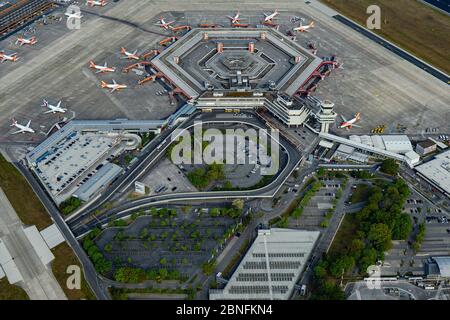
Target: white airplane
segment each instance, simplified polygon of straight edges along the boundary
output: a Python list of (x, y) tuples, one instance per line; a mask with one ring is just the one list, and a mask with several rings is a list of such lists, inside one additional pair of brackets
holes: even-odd
[(22, 37), (18, 37), (18, 38), (15, 43), (15, 44), (19, 44), (21, 46), (25, 45), (23, 44), (33, 45), (37, 43), (37, 40), (35, 36), (32, 37), (27, 39), (27, 38)]
[(123, 46), (121, 49), (121, 53), (125, 56), (120, 59), (132, 59), (139, 60), (140, 58), (137, 54), (136, 56), (137, 50), (136, 50), (132, 53), (128, 52)]
[(159, 22), (154, 25), (160, 26), (160, 27), (165, 29), (166, 30), (167, 30), (172, 27), (170, 25), (174, 23), (176, 21), (166, 22), (165, 21), (163, 17), (160, 17)]
[(53, 113), (54, 114), (57, 112), (62, 113), (64, 113), (68, 110), (64, 108), (61, 108), (61, 102), (60, 100), (56, 106), (49, 104), (49, 102), (48, 101), (44, 99), (43, 102), (42, 107), (46, 107), (50, 109), (43, 114)]
[(360, 112), (356, 113), (354, 118), (352, 119), (347, 121), (343, 115), (339, 115), (342, 117), (343, 121), (339, 126), (338, 128), (343, 129), (343, 128), (350, 129), (353, 127), (361, 127), (361, 126), (354, 124), (361, 119)]
[(14, 127), (15, 127), (19, 129), (18, 131), (12, 133), (12, 134), (23, 133), (35, 133), (35, 131), (30, 127), (31, 121), (30, 119), (27, 124), (25, 126), (18, 123), (17, 122), (15, 119), (12, 119), (12, 124), (9, 126)]
[(87, 0), (86, 5), (93, 7), (94, 6), (105, 6), (107, 4), (105, 0)]
[(240, 12), (238, 11), (235, 15), (234, 17), (230, 16), (226, 16), (231, 20), (231, 24), (235, 24), (241, 21), (240, 17), (239, 19), (240, 15)]
[(6, 54), (2, 51), (0, 51), (0, 57), (1, 61), (0, 62), (2, 63), (6, 61), (10, 61), (15, 62), (19, 59), (17, 55), (17, 53), (13, 53), (9, 55)]
[(105, 64), (103, 66), (99, 65), (97, 65), (92, 61), (88, 62), (90, 63), (89, 67), (97, 70), (96, 73), (114, 72), (115, 72), (115, 68), (113, 67), (108, 67), (106, 61)]
[(76, 19), (81, 19), (83, 17), (80, 12), (75, 12), (77, 13), (66, 13), (64, 14), (68, 17), (67, 19), (73, 18)]
[(293, 28), (294, 31), (303, 32), (308, 32), (308, 29), (313, 28), (314, 28), (314, 21), (313, 21), (308, 25), (303, 26), (302, 22), (301, 24), (300, 22), (300, 26), (298, 27)]
[(270, 22), (271, 21), (279, 14), (277, 8), (272, 14), (268, 14), (264, 13), (265, 17), (264, 21), (266, 22)]
[(112, 90), (110, 92), (112, 93), (118, 90), (127, 88), (127, 86), (123, 84), (117, 84), (115, 80), (113, 80), (113, 84), (107, 84), (106, 82), (102, 81), (101, 82), (101, 87), (103, 88), (107, 88)]

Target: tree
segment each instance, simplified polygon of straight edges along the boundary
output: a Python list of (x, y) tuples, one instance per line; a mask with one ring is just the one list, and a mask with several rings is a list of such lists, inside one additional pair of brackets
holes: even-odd
[(388, 158), (383, 161), (380, 170), (383, 172), (387, 174), (394, 175), (396, 175), (398, 171), (399, 167), (399, 166), (394, 159)]
[(368, 235), (368, 240), (373, 244), (374, 248), (381, 252), (383, 252), (391, 248), (391, 232), (389, 228), (386, 224), (380, 223), (376, 223), (378, 224), (373, 224), (370, 228)]
[(394, 224), (392, 232), (392, 238), (396, 240), (406, 240), (408, 236), (412, 230), (412, 223), (411, 219), (409, 215), (405, 213), (402, 213), (397, 216), (394, 222)]
[(233, 199), (232, 206), (237, 210), (242, 211), (244, 207), (244, 200), (242, 199), (235, 199), (234, 201)]

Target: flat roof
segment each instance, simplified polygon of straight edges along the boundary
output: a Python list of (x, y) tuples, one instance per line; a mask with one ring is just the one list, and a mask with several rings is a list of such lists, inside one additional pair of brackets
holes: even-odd
[(103, 166), (91, 177), (90, 177), (88, 181), (79, 188), (78, 187), (77, 191), (72, 195), (84, 201), (86, 201), (95, 193), (101, 188), (110, 182), (123, 172), (123, 168), (115, 164), (111, 163), (108, 163)]
[(300, 57), (299, 63), (293, 63), (289, 70), (277, 83), (277, 89), (285, 92), (290, 95), (293, 95), (318, 67), (322, 63), (322, 59), (318, 58), (309, 51), (287, 37), (280, 32), (271, 28), (194, 28), (158, 55), (151, 60), (152, 65), (161, 72), (173, 83), (192, 98), (196, 98), (202, 94), (206, 89), (203, 84), (195, 77), (195, 73), (187, 72), (180, 64), (176, 63), (176, 58), (182, 60), (203, 40), (206, 33), (209, 41), (229, 43), (236, 40), (243, 39), (249, 42), (256, 39), (256, 45), (260, 41), (262, 33), (265, 35), (267, 43), (269, 42), (275, 47), (293, 58)]
[(422, 164), (415, 167), (415, 170), (434, 183), (443, 190), (449, 194), (450, 194), (450, 150), (437, 155), (434, 159)]
[(269, 230), (259, 230), (257, 237), (223, 290), (218, 290), (210, 289), (209, 296), (211, 300), (234, 299), (240, 300), (259, 299), (268, 299), (287, 300), (292, 294), (296, 282), (303, 271), (320, 234), (320, 231), (309, 231), (278, 228), (274, 228)]

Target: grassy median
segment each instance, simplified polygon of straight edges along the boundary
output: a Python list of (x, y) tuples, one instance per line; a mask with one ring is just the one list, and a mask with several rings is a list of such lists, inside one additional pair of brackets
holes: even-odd
[(82, 277), (81, 286), (81, 290), (74, 290), (68, 289), (66, 283), (67, 279), (70, 275), (66, 273), (68, 265), (78, 265), (82, 271), (81, 265), (78, 260), (73, 251), (67, 243), (63, 243), (52, 249), (55, 259), (52, 263), (52, 270), (55, 277), (60, 285), (64, 291), (69, 300), (91, 300), (95, 299), (95, 298), (83, 276)]
[(448, 62), (448, 54), (450, 51), (450, 41), (447, 40), (450, 33), (450, 17), (416, 0), (320, 0), (325, 4), (333, 8), (337, 11), (357, 22), (365, 26), (369, 15), (365, 12), (369, 5), (378, 5), (381, 9), (381, 30), (371, 30), (395, 43), (407, 51), (411, 52), (425, 61), (450, 74), (450, 65)]
[(7, 281), (6, 277), (0, 280), (0, 300), (29, 300), (28, 296), (24, 290), (18, 286), (9, 284), (8, 279)]
[(4, 157), (0, 155), (0, 186), (6, 195), (17, 214), (24, 224), (29, 225), (35, 225), (40, 230), (44, 229), (52, 224), (52, 220), (40, 201), (37, 197), (29, 184), (16, 168), (10, 163), (6, 161)]

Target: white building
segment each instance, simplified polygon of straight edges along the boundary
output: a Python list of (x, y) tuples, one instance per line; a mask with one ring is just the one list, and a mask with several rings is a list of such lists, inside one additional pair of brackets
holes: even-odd
[(450, 150), (438, 155), (432, 160), (420, 165), (415, 167), (418, 173), (436, 187), (445, 193), (450, 197)]
[(410, 151), (414, 151), (411, 143), (409, 139), (406, 135), (383, 135), (380, 137), (382, 137), (385, 147), (386, 150), (392, 152), (402, 154), (404, 154)]
[(311, 253), (315, 245), (320, 233), (317, 231), (305, 231), (288, 229), (275, 228), (268, 230), (259, 230), (257, 237), (234, 273), (229, 280), (224, 289), (211, 289), (209, 293), (210, 300), (221, 300), (234, 299), (239, 300), (270, 299), (285, 300), (289, 299), (294, 290), (294, 286), (304, 269)]

